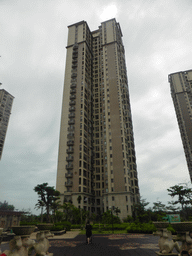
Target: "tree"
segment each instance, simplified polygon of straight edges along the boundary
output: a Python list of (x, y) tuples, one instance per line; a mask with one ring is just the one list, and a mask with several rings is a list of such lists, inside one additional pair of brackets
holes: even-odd
[(38, 203), (35, 205), (35, 209), (41, 209), (41, 222), (43, 222), (43, 208), (45, 207), (45, 203), (42, 201), (38, 199)]
[(116, 206), (114, 211), (116, 215), (117, 217), (120, 212), (121, 214), (121, 210), (117, 207)]
[(48, 183), (44, 183), (42, 184), (38, 184), (34, 189), (35, 193), (36, 191), (39, 197), (39, 205), (41, 205), (45, 206), (46, 210), (47, 223), (48, 222), (50, 222), (50, 210), (53, 205), (55, 202), (55, 201), (59, 199), (60, 192), (54, 189), (54, 187), (48, 186)]
[(15, 207), (13, 205), (9, 205), (8, 202), (5, 201), (3, 202), (4, 203), (0, 202), (0, 211), (14, 211)]
[(66, 221), (69, 221), (71, 219), (72, 215), (71, 214), (74, 207), (70, 202), (66, 202), (60, 207), (62, 208), (64, 213), (65, 213), (65, 217)]
[(133, 217), (135, 221), (136, 219), (140, 222), (148, 222), (150, 219), (150, 217), (145, 208), (149, 203), (150, 202), (146, 202), (146, 199), (141, 199), (139, 203), (135, 204), (134, 203), (133, 210)]
[(154, 205), (153, 208), (154, 211), (159, 213), (166, 212), (167, 209), (165, 204), (164, 204), (160, 201), (156, 201), (158, 202), (154, 202), (153, 205)]
[(191, 201), (192, 189), (191, 189), (186, 186), (185, 187), (180, 185), (177, 185), (173, 186), (168, 189), (167, 189), (169, 193), (168, 194), (172, 197), (178, 196), (178, 199), (173, 202), (174, 205), (180, 203), (181, 205), (182, 210), (184, 209), (184, 205), (186, 205), (190, 203)]

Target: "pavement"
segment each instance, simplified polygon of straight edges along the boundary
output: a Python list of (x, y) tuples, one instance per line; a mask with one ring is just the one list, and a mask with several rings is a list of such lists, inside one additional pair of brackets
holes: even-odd
[(113, 234), (105, 235), (100, 234), (98, 235), (92, 235), (92, 244), (87, 245), (85, 235), (78, 235), (73, 238), (63, 239), (54, 239), (56, 238), (49, 239), (51, 247), (49, 248), (49, 252), (52, 252), (54, 256), (155, 256), (159, 250), (158, 245), (158, 237), (152, 235), (138, 234)]
[[(158, 241), (159, 237), (151, 235), (139, 234), (96, 234), (92, 236), (92, 243), (88, 245), (86, 242), (86, 238), (85, 235), (80, 235), (80, 230), (71, 230), (73, 231), (68, 231), (64, 234), (56, 236), (49, 238), (50, 244), (49, 252), (56, 256), (155, 256), (158, 251)], [(9, 248), (8, 242), (3, 242), (0, 247), (2, 251)], [(36, 233), (31, 233), (31, 239), (36, 239)]]

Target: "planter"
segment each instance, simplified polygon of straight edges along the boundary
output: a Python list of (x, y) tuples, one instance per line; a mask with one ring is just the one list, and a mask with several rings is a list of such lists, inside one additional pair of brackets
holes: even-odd
[(20, 236), (25, 235), (29, 235), (35, 230), (35, 226), (15, 226), (10, 228), (12, 229), (14, 234)]
[(168, 227), (169, 226), (169, 222), (153, 222), (154, 226), (159, 229), (163, 229)]
[(46, 223), (42, 224), (37, 224), (38, 229), (41, 230), (50, 230), (53, 226), (53, 224), (51, 223)]
[(176, 230), (175, 231), (179, 232), (192, 231), (192, 222), (179, 222), (175, 223), (171, 223), (172, 227)]

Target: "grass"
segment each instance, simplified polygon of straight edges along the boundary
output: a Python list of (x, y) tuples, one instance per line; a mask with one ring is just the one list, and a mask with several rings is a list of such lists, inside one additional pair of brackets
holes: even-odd
[[(92, 234), (125, 234), (126, 233), (127, 234), (126, 230), (114, 230), (113, 233), (111, 229), (111, 231), (106, 231), (100, 230), (102, 231), (96, 230), (92, 230)], [(81, 235), (85, 235), (86, 234), (86, 230), (82, 230), (80, 233)]]

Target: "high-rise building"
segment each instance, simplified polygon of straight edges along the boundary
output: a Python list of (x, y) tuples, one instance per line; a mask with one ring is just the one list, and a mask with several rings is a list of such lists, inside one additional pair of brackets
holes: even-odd
[(0, 161), (2, 156), (3, 150), (3, 149), (5, 141), (6, 134), (8, 126), (10, 116), (12, 107), (12, 105), (14, 97), (5, 90), (3, 89), (1, 89), (0, 92)]
[(65, 202), (72, 201), (75, 206), (89, 211), (96, 214), (100, 214), (107, 210), (118, 208), (122, 212), (118, 215), (122, 218), (132, 215), (133, 208), (133, 204), (139, 202), (139, 191), (131, 111), (130, 105), (124, 46), (122, 42), (122, 34), (120, 26), (114, 18), (102, 23), (97, 30), (91, 32), (86, 22), (82, 21), (69, 26), (64, 85), (64, 89), (60, 133), (57, 178), (56, 188), (61, 194), (61, 199)]
[(191, 182), (192, 180), (192, 70), (186, 70), (188, 71), (184, 71), (170, 74), (168, 77), (171, 89), (171, 93), (176, 113), (178, 123), (185, 154), (190, 176)]

